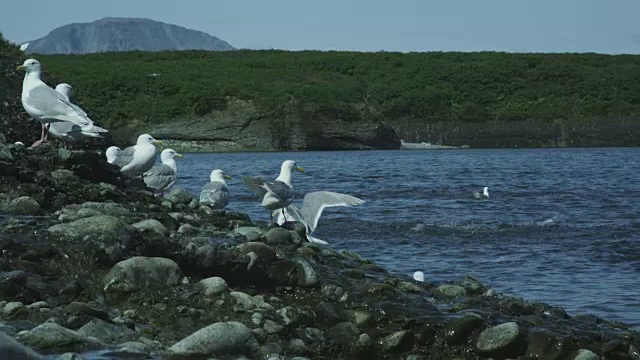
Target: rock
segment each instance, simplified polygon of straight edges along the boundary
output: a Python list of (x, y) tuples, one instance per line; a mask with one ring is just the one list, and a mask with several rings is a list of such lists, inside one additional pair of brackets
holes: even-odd
[(6, 317), (13, 317), (18, 315), (27, 311), (27, 309), (25, 305), (20, 302), (10, 302), (5, 305), (5, 306), (3, 311)]
[(28, 331), (20, 331), (15, 338), (25, 344), (40, 349), (50, 349), (63, 348), (72, 345), (90, 343), (91, 341), (85, 337), (73, 331), (63, 327), (55, 323), (44, 323)]
[(8, 147), (4, 145), (0, 145), (0, 161), (12, 162), (14, 159), (14, 158), (9, 147)]
[(298, 285), (305, 287), (312, 287), (318, 284), (318, 276), (310, 262), (306, 259), (301, 257), (297, 257), (292, 261), (296, 264), (299, 271), (298, 280)]
[(468, 313), (459, 318), (455, 319), (450, 323), (448, 325), (447, 337), (452, 344), (461, 344), (466, 341), (467, 337), (476, 329), (483, 325), (483, 319), (480, 315), (473, 313)]
[(76, 353), (65, 353), (56, 358), (56, 360), (85, 360), (85, 358), (80, 355)]
[(8, 206), (7, 209), (8, 212), (18, 215), (38, 215), (42, 211), (38, 202), (32, 198), (27, 196), (21, 196), (11, 201)]
[(289, 351), (292, 353), (296, 354), (300, 354), (304, 353), (308, 350), (307, 347), (302, 339), (295, 338), (290, 340), (288, 346)]
[(107, 312), (101, 310), (93, 307), (87, 303), (74, 301), (68, 304), (65, 308), (65, 312), (71, 315), (75, 315), (86, 319), (83, 324), (87, 322), (93, 318), (98, 318), (104, 320), (108, 320), (109, 316)]
[(40, 301), (27, 305), (27, 308), (31, 310), (36, 310), (50, 307), (48, 303), (44, 301)]
[(0, 323), (0, 333), (5, 334), (11, 336), (15, 336), (17, 333), (18, 332), (15, 327), (11, 326), (6, 324)]
[(290, 243), (291, 239), (291, 233), (287, 229), (279, 227), (274, 227), (267, 231), (268, 232), (264, 235), (267, 244), (274, 245), (286, 245)]
[(7, 298), (16, 298), (19, 294), (23, 292), (26, 286), (28, 277), (26, 272), (21, 270), (13, 271), (4, 272), (0, 273), (0, 296)]
[(158, 257), (134, 257), (129, 259), (122, 261), (115, 265), (106, 276), (104, 280), (104, 288), (105, 292), (114, 293), (127, 293), (142, 290), (158, 290), (178, 285), (182, 277), (182, 273), (179, 266), (172, 260)]
[(254, 233), (261, 235), (265, 234), (265, 230), (262, 229), (258, 227), (252, 226), (239, 226), (241, 227), (236, 227), (230, 234), (247, 237), (249, 234)]
[(326, 302), (320, 302), (315, 308), (316, 317), (318, 322), (330, 326), (336, 324), (340, 321), (340, 317), (337, 313), (332, 303)]
[(522, 349), (519, 343), (520, 335), (520, 329), (517, 323), (513, 322), (508, 322), (484, 330), (479, 337), (476, 345), (478, 352), (486, 356), (495, 357), (501, 357), (505, 358), (510, 357), (517, 357), (523, 354), (525, 349)]
[(236, 300), (236, 308), (239, 310), (245, 310), (243, 311), (252, 310), (255, 306), (255, 305), (251, 296), (245, 293), (241, 292), (234, 291), (229, 294)]
[(365, 311), (355, 310), (347, 310), (342, 313), (343, 318), (344, 318), (355, 324), (359, 327), (366, 327), (370, 325), (372, 321), (372, 317), (369, 313)]
[(563, 339), (559, 338), (551, 332), (541, 328), (531, 328), (528, 333), (528, 345), (526, 354), (527, 358), (538, 359), (559, 360), (564, 358), (564, 343)]
[(440, 285), (437, 289), (441, 294), (452, 297), (461, 297), (466, 295), (466, 291), (464, 287), (456, 285), (442, 284), (444, 285)]
[(255, 253), (258, 257), (259, 261), (266, 263), (277, 259), (276, 251), (270, 246), (266, 244), (259, 242), (246, 242), (248, 243), (241, 244), (236, 247), (239, 252), (245, 255), (251, 252)]
[(2, 332), (0, 332), (0, 359), (4, 359), (11, 360), (15, 359), (18, 360), (43, 360), (43, 357)]
[(573, 359), (576, 360), (600, 360), (600, 357), (596, 354), (590, 350), (586, 349), (580, 349), (579, 348), (577, 356)]
[(348, 322), (341, 322), (330, 328), (328, 332), (328, 335), (332, 341), (338, 344), (345, 346), (351, 347), (356, 340), (360, 332), (358, 328), (355, 324)]
[(197, 331), (169, 348), (168, 351), (172, 359), (192, 357), (199, 357), (229, 355), (245, 355), (251, 358), (257, 358), (260, 354), (260, 348), (250, 329), (243, 324), (238, 322), (220, 322), (208, 326)]
[[(333, 284), (327, 284), (322, 286), (321, 293), (325, 300), (341, 302), (346, 301), (347, 296), (343, 288), (337, 285)], [(343, 299), (344, 296), (344, 301)]]
[(169, 230), (159, 221), (155, 219), (148, 219), (136, 223), (131, 225), (141, 231), (151, 231), (163, 236), (169, 236)]
[(465, 277), (461, 282), (461, 286), (465, 288), (466, 292), (470, 294), (480, 294), (484, 292), (486, 288), (476, 279), (470, 276), (465, 276)]
[(280, 332), (284, 327), (284, 326), (277, 324), (275, 321), (267, 319), (264, 323), (263, 327), (267, 333), (272, 334), (274, 334)]
[(97, 338), (103, 342), (115, 344), (130, 339), (135, 338), (136, 333), (132, 330), (123, 326), (112, 324), (100, 319), (94, 319), (89, 322), (76, 331), (77, 333), (84, 336)]
[(175, 189), (165, 196), (164, 197), (164, 198), (172, 203), (172, 204), (177, 205), (181, 204), (186, 205), (188, 205), (194, 198), (190, 193), (183, 189)]
[(380, 341), (380, 347), (381, 351), (386, 352), (400, 352), (405, 351), (411, 348), (413, 344), (413, 337), (411, 333), (407, 331), (399, 331), (387, 336)]
[(324, 343), (325, 339), (325, 336), (323, 331), (319, 329), (310, 327), (308, 327), (304, 329), (303, 337), (307, 340), (307, 341), (315, 343)]
[(69, 238), (76, 240), (81, 240), (86, 236), (99, 234), (108, 236), (119, 239), (129, 239), (130, 235), (126, 225), (118, 219), (109, 215), (101, 215), (84, 218), (68, 223), (55, 225), (49, 228), (48, 231), (51, 235)]
[(264, 317), (261, 313), (257, 312), (255, 312), (254, 314), (253, 312), (251, 319), (252, 323), (256, 326), (261, 326), (263, 322), (264, 318)]
[(119, 359), (145, 359), (149, 358), (151, 353), (153, 350), (150, 346), (144, 343), (140, 342), (127, 342), (122, 344), (121, 344), (115, 349), (107, 351), (102, 353), (102, 355), (108, 358)]
[(179, 234), (192, 235), (193, 235), (198, 233), (198, 229), (193, 226), (193, 225), (186, 223), (180, 226), (177, 231)]
[(373, 356), (367, 356), (373, 349), (373, 342), (371, 338), (368, 334), (364, 333), (359, 335), (355, 343), (354, 350), (357, 354), (360, 354), (362, 358), (370, 358)]
[(228, 290), (228, 286), (225, 280), (219, 277), (212, 277), (201, 280), (199, 284), (203, 291), (205, 297), (212, 298), (218, 297), (220, 295), (224, 292)]

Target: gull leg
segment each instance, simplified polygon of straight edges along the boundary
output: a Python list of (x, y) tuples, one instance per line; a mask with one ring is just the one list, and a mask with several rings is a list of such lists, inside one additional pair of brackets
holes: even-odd
[(32, 144), (31, 147), (32, 148), (38, 147), (39, 146), (45, 141), (47, 141), (44, 139), (45, 135), (45, 128), (46, 128), (44, 124), (42, 124), (41, 138), (37, 141)]
[(286, 208), (282, 208), (282, 213), (284, 220), (284, 224), (288, 223), (287, 222), (286, 214), (285, 209)]

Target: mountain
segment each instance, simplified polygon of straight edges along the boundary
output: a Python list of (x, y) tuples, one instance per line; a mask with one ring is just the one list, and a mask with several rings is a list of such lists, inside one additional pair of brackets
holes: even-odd
[(231, 45), (220, 39), (203, 32), (189, 29), (179, 26), (142, 18), (122, 18), (108, 17), (88, 23), (75, 23), (58, 27), (42, 38), (24, 43), (21, 47), (27, 53), (52, 54), (74, 54), (139, 50), (146, 51), (181, 50), (201, 50), (220, 51), (235, 50)]

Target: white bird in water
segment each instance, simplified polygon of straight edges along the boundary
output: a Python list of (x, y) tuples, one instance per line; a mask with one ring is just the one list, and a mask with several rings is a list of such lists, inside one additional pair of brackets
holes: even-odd
[(155, 193), (163, 193), (174, 185), (177, 179), (177, 164), (175, 160), (176, 157), (183, 158), (183, 156), (172, 149), (164, 149), (160, 156), (162, 163), (154, 166), (143, 174), (144, 183)]
[[(49, 134), (54, 137), (64, 142), (66, 141), (75, 142), (89, 137), (102, 138), (102, 133), (106, 132), (108, 131), (95, 125), (89, 130), (83, 130), (80, 126), (70, 122), (54, 122), (46, 125)], [(72, 86), (66, 83), (61, 83), (56, 86), (55, 91), (59, 92), (71, 105)], [(78, 107), (78, 110), (82, 112), (84, 116), (88, 116), (82, 109)]]
[[(305, 194), (303, 201), (302, 206), (299, 210), (293, 203), (285, 207), (286, 212), (292, 220), (302, 223), (305, 226), (308, 240), (315, 243), (328, 244), (327, 242), (316, 238), (311, 235), (315, 230), (324, 208), (342, 206), (346, 207), (364, 204), (363, 200), (347, 194), (323, 191), (318, 191)], [(280, 226), (286, 222), (282, 209), (278, 209), (273, 212), (273, 216), (276, 216), (277, 222)]]
[(475, 192), (474, 190), (473, 194), (473, 197), (476, 199), (489, 199), (489, 194), (488, 187), (484, 187), (483, 189), (483, 193)]
[(414, 280), (420, 282), (424, 282), (424, 273), (421, 271), (416, 271), (415, 273), (414, 271), (413, 278)]
[(161, 141), (154, 139), (150, 134), (141, 134), (137, 140), (136, 145), (128, 147), (120, 152), (112, 163), (119, 166), (122, 173), (130, 177), (140, 176), (153, 167), (156, 161), (157, 155), (155, 144), (162, 145)]
[(206, 205), (214, 209), (223, 209), (228, 205), (229, 199), (229, 192), (227, 184), (225, 180), (231, 180), (232, 177), (224, 173), (224, 171), (220, 169), (214, 169), (210, 175), (210, 183), (205, 184), (200, 194), (200, 204)]
[(287, 160), (282, 163), (279, 176), (273, 181), (266, 181), (258, 177), (245, 177), (244, 181), (262, 200), (261, 205), (270, 211), (270, 222), (272, 222), (272, 211), (278, 209), (284, 208), (292, 203), (294, 193), (291, 181), (292, 170), (296, 170), (304, 173), (304, 169), (298, 166), (294, 160)]
[(46, 132), (45, 124), (56, 122), (68, 122), (77, 125), (83, 131), (107, 132), (100, 128), (94, 129), (93, 121), (87, 116), (86, 112), (66, 99), (63, 95), (51, 88), (41, 80), (42, 66), (36, 59), (27, 59), (23, 64), (17, 67), (18, 70), (25, 70), (21, 99), (24, 108), (28, 114), (42, 124), (42, 129), (41, 138), (32, 145), (32, 147), (37, 147), (48, 139)]
[(113, 164), (114, 162), (118, 157), (122, 151), (119, 147), (115, 146), (111, 146), (105, 151), (105, 155), (108, 163)]

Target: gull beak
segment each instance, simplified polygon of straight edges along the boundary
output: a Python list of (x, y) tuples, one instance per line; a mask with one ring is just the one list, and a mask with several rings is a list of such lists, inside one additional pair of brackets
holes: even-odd
[(227, 180), (231, 180), (233, 179), (232, 176), (226, 174), (222, 177), (225, 177), (223, 178)]
[(158, 140), (156, 140), (154, 139), (153, 143), (161, 146), (163, 145), (162, 141)]
[(295, 170), (300, 171), (298, 172), (304, 173), (304, 168), (298, 166), (298, 167), (295, 168)]
[(185, 157), (181, 154), (177, 153), (176, 154), (175, 156), (180, 158), (184, 158)]
[(23, 65), (20, 65), (16, 67), (16, 70), (24, 70), (27, 68)]

